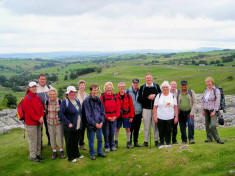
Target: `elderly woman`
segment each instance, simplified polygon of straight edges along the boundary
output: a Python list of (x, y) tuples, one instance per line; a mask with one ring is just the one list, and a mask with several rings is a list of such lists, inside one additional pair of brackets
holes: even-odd
[(85, 117), (82, 117), (85, 119), (85, 123), (87, 127), (87, 135), (89, 143), (89, 147), (90, 157), (91, 160), (95, 160), (96, 159), (95, 155), (94, 142), (95, 138), (95, 134), (96, 134), (97, 140), (97, 152), (99, 157), (105, 157), (107, 156), (103, 153), (102, 138), (102, 128), (105, 118), (105, 111), (104, 106), (100, 99), (97, 95), (98, 95), (99, 89), (98, 85), (94, 84), (93, 83), (90, 87), (90, 96), (88, 96), (85, 100), (83, 105), (83, 109), (85, 113)]
[(60, 157), (61, 159), (65, 158), (64, 152), (63, 149), (63, 128), (60, 119), (58, 115), (60, 109), (61, 99), (60, 101), (57, 97), (57, 91), (56, 89), (51, 87), (49, 90), (48, 94), (49, 96), (49, 100), (46, 101), (45, 106), (46, 117), (48, 128), (49, 133), (50, 137), (50, 141), (52, 149), (52, 160), (56, 159), (57, 155), (56, 148), (56, 138), (57, 138), (59, 145)]
[(66, 150), (68, 158), (69, 161), (74, 163), (77, 162), (77, 158), (82, 158), (84, 157), (80, 155), (78, 147), (79, 135), (79, 130), (81, 127), (81, 119), (82, 111), (80, 103), (76, 96), (77, 91), (74, 86), (68, 86), (67, 89), (66, 93), (68, 98), (64, 99), (61, 104), (60, 107), (59, 116), (62, 122), (63, 126), (65, 139), (66, 145)]
[[(82, 105), (84, 100), (85, 100), (88, 95), (85, 91), (86, 86), (86, 82), (83, 80), (79, 80), (78, 85), (78, 90), (77, 97), (79, 100), (81, 105)], [(84, 126), (80, 129), (79, 134), (79, 145), (81, 150), (86, 150), (85, 145), (84, 138), (85, 132), (85, 128)]]
[(204, 93), (202, 99), (202, 114), (205, 118), (205, 123), (207, 136), (207, 140), (204, 141), (207, 142), (212, 142), (213, 140), (213, 139), (217, 141), (217, 143), (222, 144), (224, 144), (224, 142), (220, 140), (216, 126), (217, 118), (217, 112), (219, 111), (220, 105), (220, 98), (221, 100), (220, 90), (215, 87), (214, 84), (214, 80), (212, 77), (208, 77), (205, 81), (207, 88)]
[(104, 86), (105, 93), (102, 93), (100, 98), (104, 105), (105, 111), (105, 120), (103, 128), (103, 132), (105, 141), (105, 152), (116, 151), (117, 149), (114, 142), (114, 136), (117, 123), (117, 119), (120, 115), (120, 106), (119, 99), (116, 98), (116, 94), (115, 96), (112, 91), (113, 91), (114, 87), (112, 83), (113, 82), (106, 82)]
[(165, 144), (164, 143), (165, 141), (166, 145), (170, 145), (171, 143), (171, 138), (172, 126), (178, 122), (178, 112), (176, 96), (175, 98), (170, 92), (170, 86), (168, 81), (164, 81), (161, 85), (161, 87), (162, 93), (158, 94), (155, 100), (154, 105), (154, 120), (158, 127), (159, 131), (160, 142), (160, 146)]
[(29, 145), (29, 149), (30, 155), (29, 160), (36, 162), (40, 162), (42, 160), (41, 153), (41, 130), (43, 123), (44, 111), (43, 106), (41, 102), (41, 100), (37, 95), (36, 90), (37, 90), (36, 86), (36, 82), (30, 82), (28, 86), (28, 89), (26, 93), (27, 93), (22, 102), (23, 111), (25, 116), (25, 122), (26, 128), (28, 135)]

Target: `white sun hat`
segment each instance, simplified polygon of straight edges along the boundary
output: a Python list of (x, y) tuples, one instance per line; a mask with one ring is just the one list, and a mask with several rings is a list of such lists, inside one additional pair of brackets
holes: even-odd
[(31, 82), (29, 82), (28, 87), (30, 87), (30, 88), (38, 85), (37, 84), (37, 83), (33, 81)]
[(73, 92), (77, 92), (76, 88), (73, 86), (68, 86), (67, 89), (66, 94), (68, 94), (72, 91)]

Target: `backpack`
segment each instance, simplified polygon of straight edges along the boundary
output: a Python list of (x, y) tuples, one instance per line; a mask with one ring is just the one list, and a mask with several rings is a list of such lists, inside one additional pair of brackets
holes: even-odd
[(116, 103), (116, 95), (114, 93), (113, 96), (115, 98), (109, 99), (105, 99), (105, 93), (103, 93), (101, 94), (103, 101), (104, 105), (105, 103), (105, 101), (108, 100), (113, 100), (114, 99)]
[[(66, 108), (68, 108), (69, 102), (68, 98), (65, 98), (66, 102)], [(75, 98), (75, 101), (80, 103), (79, 99), (77, 98)]]
[[(122, 115), (130, 113), (130, 106), (129, 106), (128, 110), (126, 110), (122, 109), (122, 106), (121, 109), (121, 113), (120, 111), (121, 115)], [(129, 92), (126, 92), (128, 100), (129, 103), (130, 101), (130, 97)], [(119, 99), (121, 100), (121, 96)]]
[[(24, 121), (25, 119), (25, 115), (23, 109), (23, 102), (24, 98), (22, 99), (21, 99), (20, 103), (18, 105), (17, 110), (17, 114), (18, 118), (20, 121)], [(27, 97), (28, 97), (28, 98), (31, 102), (31, 99), (29, 95), (24, 96)]]
[(217, 88), (220, 92), (221, 99), (220, 100), (220, 106), (219, 110), (221, 110), (225, 111), (225, 106), (226, 106), (225, 102), (225, 98), (223, 90), (223, 88), (216, 86), (214, 90), (213, 88), (215, 99), (215, 101), (217, 97), (216, 96), (216, 90)]
[[(159, 91), (159, 90), (156, 84), (153, 83), (153, 85), (158, 92), (160, 92), (162, 91)], [(146, 84), (143, 85), (142, 93), (142, 97), (143, 97), (144, 89), (146, 88)]]
[[(189, 90), (187, 91), (190, 96), (192, 97), (192, 90), (191, 89), (187, 89)], [(178, 98), (181, 92), (179, 89), (177, 93), (177, 98)]]

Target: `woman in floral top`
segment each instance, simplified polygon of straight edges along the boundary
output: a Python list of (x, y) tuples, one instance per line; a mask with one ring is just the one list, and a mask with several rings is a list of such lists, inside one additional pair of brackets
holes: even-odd
[(214, 80), (212, 77), (208, 77), (205, 81), (207, 86), (207, 88), (204, 93), (202, 99), (202, 114), (205, 118), (205, 123), (207, 136), (207, 140), (204, 141), (207, 142), (212, 142), (213, 140), (213, 139), (217, 141), (217, 143), (222, 144), (224, 144), (224, 142), (220, 140), (216, 126), (217, 118), (217, 112), (219, 111), (220, 107), (220, 98), (221, 100), (220, 90), (214, 86)]

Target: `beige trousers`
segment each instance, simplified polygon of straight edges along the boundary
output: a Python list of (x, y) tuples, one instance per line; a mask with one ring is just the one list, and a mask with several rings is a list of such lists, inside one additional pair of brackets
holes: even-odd
[(149, 109), (143, 109), (143, 114), (141, 115), (143, 115), (144, 131), (144, 142), (149, 142), (150, 137), (151, 123), (152, 125), (153, 131), (154, 141), (158, 141), (159, 135), (159, 134), (158, 130), (157, 125), (154, 121), (153, 114), (153, 110)]
[(36, 158), (36, 156), (41, 154), (41, 129), (40, 125), (26, 125), (26, 130), (27, 130), (29, 146), (30, 158)]
[(63, 136), (64, 136), (63, 133), (63, 129), (62, 124), (55, 126), (57, 125), (49, 125), (48, 123), (48, 129), (50, 137), (50, 140), (51, 146), (53, 149), (56, 148), (56, 138), (57, 138), (59, 146), (60, 147), (64, 148), (63, 147), (63, 141), (64, 143)]

